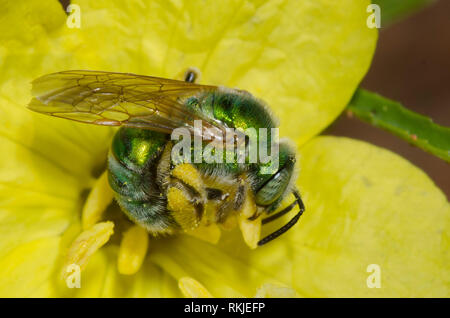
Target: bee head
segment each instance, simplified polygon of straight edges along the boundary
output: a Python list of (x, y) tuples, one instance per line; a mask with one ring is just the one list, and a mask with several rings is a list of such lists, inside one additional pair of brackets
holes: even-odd
[(295, 179), (294, 169), (296, 160), (295, 151), (285, 142), (281, 142), (279, 146), (279, 169), (272, 174), (260, 178), (259, 184), (257, 187), (255, 199), (257, 205), (266, 207), (271, 210), (277, 207), (287, 193), (290, 191), (291, 185)]
[(274, 232), (264, 237), (258, 242), (258, 246), (263, 245), (273, 240), (287, 231), (294, 226), (305, 210), (305, 207), (299, 193), (295, 188), (294, 184), (296, 177), (295, 163), (296, 159), (294, 148), (289, 146), (289, 142), (280, 142), (279, 155), (279, 169), (274, 173), (263, 178), (259, 173), (259, 182), (255, 197), (256, 204), (264, 207), (267, 214), (274, 212), (279, 206), (287, 195), (291, 193), (295, 196), (295, 201), (285, 208), (262, 220), (262, 224), (264, 225), (275, 220), (289, 212), (296, 206), (298, 206), (299, 211), (291, 218), (289, 222)]

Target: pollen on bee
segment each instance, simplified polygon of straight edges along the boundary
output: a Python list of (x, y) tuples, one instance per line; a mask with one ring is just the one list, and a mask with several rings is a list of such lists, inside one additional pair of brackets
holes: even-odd
[(183, 181), (187, 184), (191, 186), (197, 191), (203, 195), (205, 195), (204, 192), (204, 186), (201, 175), (200, 174), (196, 168), (195, 168), (190, 164), (189, 164), (183, 163), (185, 164), (180, 164), (175, 167), (171, 172), (172, 176), (178, 178)]
[(84, 230), (89, 228), (100, 220), (104, 211), (113, 200), (114, 194), (108, 183), (108, 178), (106, 170), (97, 180), (94, 185), (89, 194), (83, 207), (82, 214), (82, 226)]
[(183, 277), (178, 280), (178, 285), (181, 291), (185, 297), (190, 298), (212, 298), (212, 296), (206, 288), (200, 283), (196, 280), (190, 277)]
[(177, 188), (172, 187), (168, 190), (167, 194), (168, 208), (173, 212), (173, 216), (176, 222), (184, 229), (194, 229), (198, 227), (200, 220), (195, 207), (190, 200), (183, 191)]
[(67, 274), (66, 268), (74, 264), (79, 266), (82, 271), (86, 267), (91, 256), (100, 248), (109, 241), (110, 238), (113, 233), (114, 223), (109, 221), (96, 224), (87, 230), (78, 235), (71, 245), (66, 256), (63, 271), (63, 279), (67, 278)]
[(126, 275), (131, 275), (136, 273), (141, 267), (147, 253), (149, 237), (148, 239), (148, 233), (145, 229), (138, 225), (134, 225), (124, 233), (120, 245), (118, 257), (118, 269), (119, 273)]

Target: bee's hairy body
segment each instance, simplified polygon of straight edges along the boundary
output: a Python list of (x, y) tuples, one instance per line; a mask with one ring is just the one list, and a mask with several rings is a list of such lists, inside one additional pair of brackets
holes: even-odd
[[(293, 174), (296, 155), (286, 143), (280, 143), (278, 171), (271, 175), (261, 173), (261, 164), (215, 163), (188, 163), (174, 164), (171, 160), (171, 151), (174, 141), (170, 141), (170, 135), (145, 129), (123, 127), (115, 134), (108, 160), (109, 183), (116, 194), (116, 200), (131, 220), (143, 226), (152, 234), (169, 234), (182, 230), (194, 229), (201, 224), (217, 223), (226, 226), (235, 215), (244, 214), (250, 219), (255, 218), (265, 212), (271, 212), (279, 206), (286, 193), (290, 191), (290, 185), (294, 179)], [(249, 94), (219, 90), (205, 93), (185, 99), (188, 108), (192, 108), (212, 119), (219, 121), (228, 127), (245, 129), (252, 126), (258, 133), (258, 128), (273, 128), (278, 127), (264, 105)]]

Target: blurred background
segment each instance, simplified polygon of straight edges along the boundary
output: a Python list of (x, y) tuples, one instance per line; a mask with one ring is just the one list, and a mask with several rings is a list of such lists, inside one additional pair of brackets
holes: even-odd
[[(362, 87), (399, 102), (410, 109), (431, 118), (440, 125), (450, 126), (450, 0), (437, 0), (433, 4), (404, 19), (389, 26), (382, 26), (380, 30), (378, 45), (371, 68), (362, 83)], [(425, 171), (450, 200), (450, 165), (444, 161), (431, 155), (399, 138), (363, 122), (356, 118), (351, 118), (344, 112), (323, 134), (349, 137), (366, 141), (385, 148), (397, 153)], [(65, 9), (71, 0), (59, 0)], [(383, 10), (381, 14), (383, 21)]]
[[(378, 45), (371, 68), (362, 83), (362, 87), (380, 94), (386, 97), (400, 102), (406, 107), (430, 118), (439, 125), (450, 126), (450, 0), (439, 0), (434, 4), (392, 25), (380, 29)], [(374, 144), (388, 149), (399, 154), (424, 170), (450, 199), (450, 164), (425, 152), (390, 134), (343, 113), (323, 134), (345, 136), (367, 141)]]

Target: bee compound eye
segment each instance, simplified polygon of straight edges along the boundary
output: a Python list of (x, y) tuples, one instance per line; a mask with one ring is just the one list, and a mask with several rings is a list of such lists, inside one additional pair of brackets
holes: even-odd
[(255, 198), (257, 204), (265, 206), (269, 205), (276, 201), (285, 191), (289, 183), (291, 177), (291, 173), (290, 169), (282, 168), (267, 181), (258, 191)]

